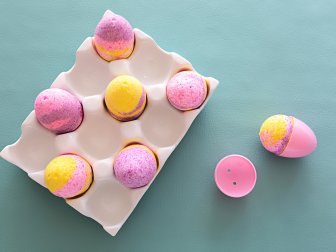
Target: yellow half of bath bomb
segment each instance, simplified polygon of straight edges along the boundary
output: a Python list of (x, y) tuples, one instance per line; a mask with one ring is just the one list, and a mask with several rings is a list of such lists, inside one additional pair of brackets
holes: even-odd
[(143, 93), (143, 88), (141, 82), (135, 78), (131, 76), (125, 75), (121, 75), (111, 81), (106, 90), (105, 95), (105, 102), (108, 109), (112, 114), (119, 115), (125, 113), (129, 113), (136, 109), (139, 103)]
[(44, 177), (45, 175), (45, 182), (47, 187), (51, 192), (55, 192), (65, 186), (71, 178), (76, 168), (77, 164), (75, 160), (73, 158), (65, 156), (59, 156), (51, 161), (47, 166), (45, 172)]
[(275, 115), (271, 117), (270, 117), (266, 120), (264, 122), (261, 127), (259, 135), (265, 132), (269, 134), (268, 142), (263, 143), (267, 145), (267, 146), (271, 146), (282, 140), (286, 135), (287, 133), (288, 124), (286, 120), (288, 116), (284, 115)]

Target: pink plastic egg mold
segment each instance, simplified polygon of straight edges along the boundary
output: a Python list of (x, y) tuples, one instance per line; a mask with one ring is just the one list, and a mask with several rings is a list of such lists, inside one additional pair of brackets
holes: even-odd
[[(217, 79), (206, 77), (209, 92), (206, 100), (200, 108), (187, 112), (181, 112), (172, 107), (167, 100), (165, 90), (167, 81), (177, 72), (187, 69), (193, 69), (192, 65), (185, 59), (176, 53), (164, 51), (155, 43), (153, 39), (139, 29), (134, 29), (136, 38), (135, 48), (131, 56), (127, 59), (107, 62), (99, 57), (92, 45), (92, 37), (87, 38), (77, 50), (75, 64), (69, 71), (61, 73), (50, 86), (64, 89), (77, 96), (82, 101), (84, 112), (84, 121), (76, 131), (66, 134), (56, 135), (42, 127), (36, 120), (34, 111), (31, 112), (22, 124), (22, 133), (17, 142), (4, 148), (0, 156), (27, 172), (29, 177), (44, 187), (44, 170), (48, 162), (55, 157), (64, 153), (75, 153), (87, 159), (92, 165), (94, 176), (94, 182), (90, 188), (85, 194), (77, 198), (64, 201), (82, 214), (95, 220), (102, 225), (105, 230), (113, 236), (117, 233), (149, 187), (151, 183), (138, 189), (128, 189), (117, 181), (113, 173), (112, 164), (116, 155), (123, 147), (132, 142), (140, 142), (151, 148), (157, 155), (159, 162), (158, 174), (170, 155), (184, 136), (192, 123), (211, 97), (218, 84)], [(117, 76), (127, 74), (135, 77), (143, 83), (148, 95), (148, 104), (143, 114), (137, 120), (126, 122), (120, 122), (111, 117), (106, 111), (103, 101), (104, 91), (110, 81)]]

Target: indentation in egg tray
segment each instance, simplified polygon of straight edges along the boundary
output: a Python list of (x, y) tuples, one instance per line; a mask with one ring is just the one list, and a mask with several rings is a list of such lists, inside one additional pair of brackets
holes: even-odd
[[(67, 72), (61, 73), (56, 79), (51, 86), (66, 90), (75, 95), (81, 100), (84, 111), (84, 119), (80, 127), (75, 131), (66, 134), (56, 135), (41, 126), (36, 118), (33, 110), (22, 124), (22, 133), (17, 142), (4, 148), (1, 153), (2, 157), (28, 173), (29, 177), (45, 187), (44, 176), (44, 170), (49, 161), (62, 153), (75, 153), (85, 158), (91, 163), (94, 175), (94, 180), (89, 190), (82, 196), (64, 201), (84, 215), (92, 218), (101, 224), (106, 231), (114, 236), (122, 226), (154, 179), (146, 186), (135, 189), (129, 189), (116, 180), (112, 167), (115, 156), (124, 147), (133, 141), (145, 144), (156, 153), (159, 163), (157, 175), (168, 158), (186, 133), (195, 118), (205, 105), (218, 85), (218, 81), (210, 77), (204, 77), (208, 86), (208, 96), (200, 108), (185, 112), (179, 111), (170, 105), (166, 97), (166, 84), (173, 75), (182, 70), (194, 68), (189, 62), (179, 55), (173, 52), (168, 53), (160, 48), (151, 37), (138, 29), (134, 29), (136, 41), (134, 51), (128, 59), (117, 60), (110, 62), (105, 61), (98, 56), (92, 45), (93, 38), (89, 37), (82, 44), (77, 51), (75, 65)], [(133, 76), (142, 82), (147, 93), (148, 102), (145, 111), (137, 120), (126, 122), (120, 122), (111, 117), (104, 106), (104, 92), (108, 84), (113, 78), (124, 74)]]

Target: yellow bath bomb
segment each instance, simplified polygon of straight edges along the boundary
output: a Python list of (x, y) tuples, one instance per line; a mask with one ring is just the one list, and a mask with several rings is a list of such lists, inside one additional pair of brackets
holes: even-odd
[(140, 81), (135, 78), (131, 76), (126, 75), (122, 75), (117, 77), (111, 81), (106, 89), (105, 94), (105, 103), (108, 110), (112, 116), (116, 119), (120, 121), (128, 121), (133, 120), (139, 117), (143, 112), (145, 108), (146, 104), (146, 92), (143, 86)]

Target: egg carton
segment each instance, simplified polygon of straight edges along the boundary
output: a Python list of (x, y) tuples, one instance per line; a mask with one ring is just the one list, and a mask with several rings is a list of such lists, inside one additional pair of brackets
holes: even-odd
[[(166, 83), (173, 75), (182, 70), (193, 70), (192, 65), (184, 58), (173, 52), (167, 52), (160, 48), (151, 37), (138, 29), (134, 29), (136, 42), (132, 55), (127, 59), (106, 62), (99, 57), (93, 46), (93, 37), (88, 37), (77, 50), (75, 64), (69, 71), (61, 73), (55, 80), (51, 87), (64, 89), (75, 95), (81, 100), (84, 111), (84, 119), (80, 127), (74, 132), (58, 135), (53, 134), (39, 124), (33, 110), (22, 124), (22, 133), (17, 142), (4, 148), (1, 153), (1, 157), (19, 167), (26, 172), (30, 178), (45, 187), (44, 178), (44, 170), (49, 161), (61, 154), (68, 153), (76, 153), (88, 160), (92, 165), (94, 180), (88, 191), (79, 197), (64, 201), (82, 214), (95, 220), (111, 235), (115, 236), (153, 181), (169, 157), (186, 133), (193, 121), (208, 101), (219, 83), (215, 78), (205, 77), (208, 87), (208, 95), (206, 100), (200, 108), (186, 112), (179, 111), (170, 105), (166, 97)], [(147, 92), (148, 102), (145, 111), (137, 120), (126, 122), (120, 122), (111, 117), (107, 111), (103, 102), (105, 89), (112, 79), (123, 74), (134, 76), (142, 82)], [(145, 144), (153, 150), (157, 156), (159, 163), (158, 171), (152, 181), (146, 186), (135, 189), (129, 189), (116, 180), (113, 171), (113, 161), (117, 153), (124, 147), (133, 142)]]

